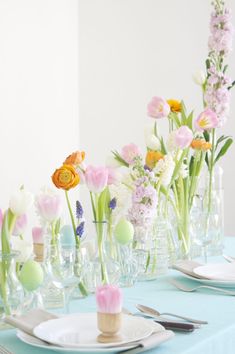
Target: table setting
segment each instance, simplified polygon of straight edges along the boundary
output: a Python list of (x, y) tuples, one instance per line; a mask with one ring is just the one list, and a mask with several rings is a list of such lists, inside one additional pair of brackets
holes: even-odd
[[(169, 99), (155, 95), (147, 105), (148, 120), (144, 134), (145, 150), (133, 143), (126, 144), (120, 149), (111, 148), (105, 164), (100, 166), (90, 164), (91, 157), (81, 150), (74, 151), (65, 158), (59, 167), (53, 168), (49, 177), (50, 185), (42, 187), (38, 193), (33, 194), (23, 185), (9, 197), (9, 204), (0, 208), (0, 354), (99, 353), (124, 353), (135, 354), (144, 352), (164, 354), (230, 354), (234, 353), (235, 343), (234, 299), (235, 293), (235, 239), (224, 236), (224, 222), (222, 170), (218, 163), (225, 156), (233, 142), (231, 137), (220, 133), (228, 117), (231, 91), (235, 83), (228, 75), (228, 57), (231, 52), (234, 29), (231, 21), (231, 12), (223, 0), (215, 0), (212, 5), (208, 51), (205, 61), (205, 72), (198, 73), (194, 78), (195, 83), (199, 86), (203, 97), (201, 109), (188, 108), (183, 100)], [(34, 224), (28, 236), (29, 215), (34, 212)], [(166, 135), (161, 133), (161, 122), (169, 127)], [(90, 202), (82, 200), (81, 192), (85, 193)]]

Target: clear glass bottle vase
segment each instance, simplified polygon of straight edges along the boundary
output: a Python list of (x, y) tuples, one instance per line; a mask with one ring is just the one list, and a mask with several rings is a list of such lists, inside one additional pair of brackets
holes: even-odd
[(0, 251), (0, 320), (4, 318), (7, 315), (13, 315), (21, 313), (22, 308), (24, 300), (24, 293), (23, 288), (18, 279), (16, 272), (16, 259), (19, 253), (13, 252), (8, 254), (4, 254)]

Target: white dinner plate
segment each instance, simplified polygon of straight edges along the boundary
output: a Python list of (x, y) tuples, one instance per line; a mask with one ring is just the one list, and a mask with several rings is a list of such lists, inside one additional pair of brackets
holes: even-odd
[[(17, 337), (23, 342), (34, 347), (50, 350), (56, 351), (62, 353), (69, 354), (67, 353), (88, 354), (95, 354), (100, 353), (100, 354), (104, 353), (104, 348), (96, 348), (92, 349), (88, 348), (68, 348), (60, 347), (53, 345), (47, 344), (43, 342), (39, 339), (34, 337), (19, 330), (17, 330)], [(117, 353), (121, 351), (130, 349), (134, 347), (134, 345), (128, 344), (126, 346), (111, 348), (105, 348), (105, 353)]]
[(233, 263), (220, 263), (216, 264), (209, 264), (197, 267), (193, 270), (196, 275), (207, 278), (210, 280), (221, 281), (234, 282), (235, 284), (235, 264)]
[(199, 283), (201, 284), (218, 287), (225, 288), (235, 289), (235, 282), (233, 281), (220, 281), (205, 279), (196, 278), (186, 274), (182, 273), (181, 274), (181, 275), (189, 279)]
[(104, 348), (117, 346), (146, 338), (153, 333), (153, 328), (150, 323), (142, 318), (122, 314), (122, 325), (119, 333), (121, 340), (117, 343), (101, 343), (97, 342), (97, 337), (100, 333), (97, 327), (97, 313), (79, 313), (56, 319), (54, 319), (44, 322), (34, 328), (34, 334), (39, 338), (50, 343), (69, 348), (90, 348), (88, 349), (97, 348)]

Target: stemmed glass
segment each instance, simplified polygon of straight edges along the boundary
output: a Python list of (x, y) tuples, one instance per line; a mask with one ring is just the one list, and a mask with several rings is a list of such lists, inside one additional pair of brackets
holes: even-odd
[(54, 245), (50, 245), (50, 256), (47, 262), (46, 267), (52, 282), (58, 289), (62, 289), (64, 293), (64, 297), (65, 309), (66, 313), (69, 313), (69, 308), (70, 298), (73, 291), (80, 281), (82, 276), (81, 272), (78, 266), (77, 250), (75, 246), (70, 244), (62, 244), (58, 243)]

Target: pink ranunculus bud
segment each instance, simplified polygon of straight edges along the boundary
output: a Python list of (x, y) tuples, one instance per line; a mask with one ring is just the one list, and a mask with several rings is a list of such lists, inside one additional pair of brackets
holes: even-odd
[(190, 146), (191, 143), (193, 139), (193, 134), (192, 130), (188, 128), (189, 127), (183, 125), (178, 129), (174, 131), (174, 140), (177, 147), (183, 149)]
[(96, 297), (97, 311), (100, 313), (106, 313), (113, 314), (120, 313), (122, 310), (122, 293), (119, 287), (115, 285), (104, 285), (96, 288)]
[(85, 173), (85, 178), (88, 189), (92, 192), (96, 193), (100, 193), (104, 190), (107, 185), (108, 181), (108, 170), (106, 167), (100, 166), (102, 167), (98, 167), (92, 166), (91, 165), (87, 167)]
[(152, 99), (149, 103), (147, 107), (147, 111), (148, 115), (149, 116), (156, 119), (163, 118), (168, 116), (170, 112), (170, 107), (166, 100), (163, 99), (163, 98), (155, 96)]
[(195, 121), (195, 127), (197, 131), (201, 132), (215, 128), (219, 125), (219, 120), (215, 112), (208, 108), (207, 108), (199, 115)]
[(36, 202), (35, 202), (38, 213), (41, 217), (43, 219), (47, 221), (48, 222), (52, 222), (56, 220), (61, 216), (62, 210), (62, 200), (60, 196), (56, 194), (52, 193), (42, 193), (36, 198)]
[(141, 154), (140, 150), (138, 146), (132, 143), (129, 144), (124, 146), (121, 151), (121, 157), (130, 165), (134, 163), (134, 159), (139, 156), (141, 156)]
[(12, 233), (13, 235), (18, 236), (23, 235), (27, 227), (27, 225), (28, 221), (27, 216), (26, 214), (23, 214), (19, 216), (16, 221), (14, 229)]
[[(1, 231), (1, 228), (2, 228), (2, 223), (3, 223), (3, 212), (2, 209), (0, 208), (0, 231)], [(1, 232), (0, 232), (1, 233)]]
[(33, 227), (32, 229), (32, 233), (33, 243), (37, 243), (42, 244), (43, 242), (43, 234), (44, 232), (42, 227)]

